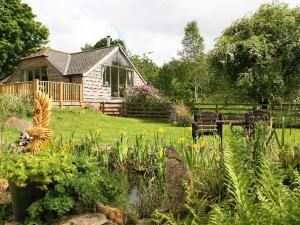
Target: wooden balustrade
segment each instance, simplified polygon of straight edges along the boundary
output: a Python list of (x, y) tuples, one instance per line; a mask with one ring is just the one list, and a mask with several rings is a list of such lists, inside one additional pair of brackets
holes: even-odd
[(28, 100), (32, 100), (36, 91), (39, 90), (44, 93), (48, 94), (53, 100), (54, 104), (58, 103), (59, 106), (62, 107), (65, 105), (78, 105), (83, 106), (83, 91), (82, 84), (66, 83), (62, 82), (58, 82), (44, 81), (34, 80), (34, 81), (18, 83), (4, 84), (0, 85), (0, 94), (4, 94), (15, 95), (19, 96)]

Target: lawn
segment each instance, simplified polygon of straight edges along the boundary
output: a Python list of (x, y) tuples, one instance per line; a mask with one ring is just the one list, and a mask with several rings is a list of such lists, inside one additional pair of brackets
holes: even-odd
[[(164, 130), (166, 138), (170, 140), (177, 140), (182, 135), (187, 134), (187, 128), (175, 126), (169, 123), (168, 119), (162, 118), (130, 118), (106, 116), (101, 113), (86, 109), (67, 108), (63, 109), (53, 109), (50, 127), (54, 130), (54, 134), (56, 138), (63, 136), (64, 140), (73, 137), (73, 139), (78, 141), (86, 135), (88, 135), (90, 131), (95, 132), (100, 132), (103, 139), (103, 143), (112, 143), (113, 139), (122, 133), (128, 136), (129, 140), (133, 140), (136, 135), (146, 131), (150, 137), (155, 135), (160, 128)], [(300, 129), (286, 129), (285, 134), (286, 140), (290, 142), (300, 142)], [(12, 142), (18, 138), (19, 132), (15, 130), (5, 128), (4, 135), (7, 142)], [(229, 126), (224, 126), (223, 133), (224, 141), (232, 135)], [(279, 138), (281, 138), (282, 130), (278, 128), (276, 131)], [(31, 120), (31, 118), (27, 118), (27, 120)]]

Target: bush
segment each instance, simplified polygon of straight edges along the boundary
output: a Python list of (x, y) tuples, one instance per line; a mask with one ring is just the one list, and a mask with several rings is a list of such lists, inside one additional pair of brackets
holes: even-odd
[(188, 107), (183, 104), (185, 103), (180, 103), (171, 107), (171, 111), (170, 122), (173, 124), (181, 126), (188, 126), (192, 121), (192, 115)]
[(159, 92), (159, 90), (149, 85), (142, 85), (140, 86), (136, 86), (128, 88), (125, 92), (125, 102), (128, 103), (140, 103), (155, 104), (159, 104), (159, 103), (163, 104), (168, 102)]
[(0, 98), (0, 121), (2, 121), (12, 116), (23, 117), (31, 117), (33, 114), (33, 109), (32, 104), (31, 104), (27, 101), (26, 100), (16, 96), (10, 95), (1, 95)]

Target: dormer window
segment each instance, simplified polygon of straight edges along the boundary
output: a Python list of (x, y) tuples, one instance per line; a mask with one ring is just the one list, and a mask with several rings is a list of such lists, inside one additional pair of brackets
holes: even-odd
[(41, 81), (47, 81), (48, 79), (47, 71), (47, 67), (45, 66), (41, 67), (37, 67), (23, 70), (20, 75), (20, 80), (21, 82), (34, 81), (32, 80), (39, 79)]

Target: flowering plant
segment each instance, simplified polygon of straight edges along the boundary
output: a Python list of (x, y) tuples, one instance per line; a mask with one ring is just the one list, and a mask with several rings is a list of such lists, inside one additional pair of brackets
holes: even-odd
[(128, 103), (146, 103), (150, 104), (161, 103), (163, 104), (168, 102), (161, 94), (160, 96), (159, 90), (154, 87), (150, 85), (139, 85), (141, 86), (136, 86), (126, 89), (125, 94), (125, 102)]

